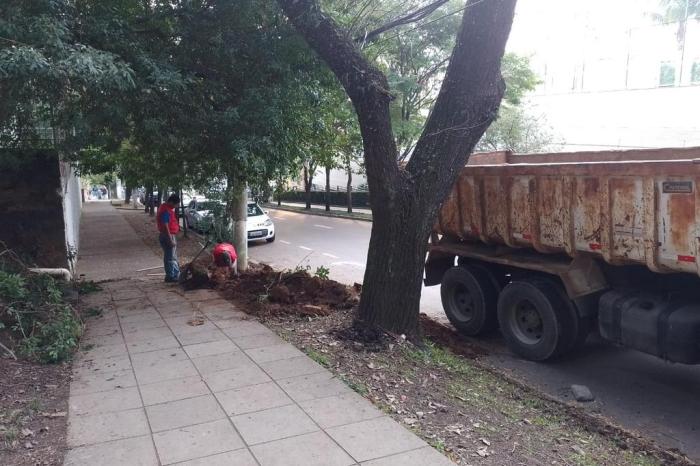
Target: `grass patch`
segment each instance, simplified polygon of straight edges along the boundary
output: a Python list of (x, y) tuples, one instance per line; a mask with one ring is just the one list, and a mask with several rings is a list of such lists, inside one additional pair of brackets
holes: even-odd
[(80, 295), (85, 295), (97, 292), (103, 290), (96, 282), (89, 280), (82, 280), (81, 281), (77, 281), (74, 285)]
[(312, 359), (316, 362), (325, 367), (328, 368), (332, 365), (331, 364), (327, 356), (313, 349), (309, 348), (304, 352)]

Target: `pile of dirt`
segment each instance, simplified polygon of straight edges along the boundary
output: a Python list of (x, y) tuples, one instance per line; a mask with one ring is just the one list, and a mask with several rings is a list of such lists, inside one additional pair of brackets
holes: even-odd
[(337, 310), (351, 308), (359, 302), (358, 291), (354, 288), (348, 287), (335, 281), (314, 276), (304, 271), (285, 271), (279, 272), (264, 264), (251, 264), (248, 271), (237, 277), (231, 277), (216, 271), (210, 277), (225, 298), (245, 304), (246, 311), (259, 317), (266, 317), (278, 315), (319, 316), (326, 316)]

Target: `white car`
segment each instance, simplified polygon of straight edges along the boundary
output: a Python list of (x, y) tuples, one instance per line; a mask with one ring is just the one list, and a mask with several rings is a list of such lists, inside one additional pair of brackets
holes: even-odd
[[(205, 231), (210, 223), (216, 210), (223, 211), (225, 204), (220, 201), (216, 201), (200, 199), (192, 199), (185, 209), (185, 213), (189, 226), (198, 231)], [(272, 243), (275, 239), (275, 229), (274, 224), (267, 214), (257, 203), (251, 202), (248, 206), (247, 233), (249, 240), (265, 240)]]

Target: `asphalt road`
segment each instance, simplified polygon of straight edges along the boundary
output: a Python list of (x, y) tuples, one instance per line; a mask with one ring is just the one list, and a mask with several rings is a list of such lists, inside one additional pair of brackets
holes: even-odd
[[(596, 402), (584, 404), (585, 409), (603, 414), (621, 426), (641, 433), (655, 440), (664, 447), (678, 449), (700, 464), (700, 367), (667, 363), (655, 357), (609, 344), (592, 334), (583, 351), (564, 360), (551, 363), (535, 363), (522, 360), (512, 355), (503, 344), (499, 336), (495, 335), (478, 341), (490, 351), (483, 360), (553, 396), (571, 401), (571, 384), (582, 384), (588, 386), (596, 397)], [(362, 281), (371, 227), (370, 222), (313, 216), (271, 209), (270, 214), (275, 222), (277, 240), (273, 243), (251, 243), (250, 258), (280, 268), (311, 267), (312, 271), (320, 266), (329, 267), (331, 279), (350, 284)], [(439, 287), (423, 288), (421, 311), (445, 321), (440, 300)]]

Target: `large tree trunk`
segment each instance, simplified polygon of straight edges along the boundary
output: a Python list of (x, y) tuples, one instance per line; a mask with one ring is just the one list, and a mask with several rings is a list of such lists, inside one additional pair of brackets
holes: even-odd
[(238, 256), (238, 271), (243, 272), (247, 270), (248, 266), (248, 248), (247, 225), (247, 206), (248, 202), (246, 184), (245, 182), (237, 182), (232, 186), (231, 213), (232, 214), (234, 245)]
[(331, 193), (330, 195), (331, 190), (330, 185), (330, 175), (331, 169), (328, 165), (325, 168), (325, 182), (326, 180), (325, 189), (326, 194), (325, 199), (325, 211), (330, 212), (331, 210), (331, 206), (330, 208), (331, 203), (330, 201)]
[(440, 92), (421, 136), (408, 163), (400, 168), (396, 161), (398, 153), (391, 126), (389, 107), (392, 97), (386, 77), (362, 55), (335, 22), (323, 13), (315, 0), (278, 0), (290, 20), (312, 47), (326, 62), (343, 85), (357, 113), (363, 140), (367, 178), (372, 200), (373, 224), (359, 312), (361, 321), (398, 333), (417, 336), (421, 283), (428, 236), (440, 205), (449, 192), (474, 147), (497, 114), (504, 90), (500, 66), (512, 22), (516, 0), (469, 0), (464, 11), (462, 23)]
[(304, 166), (303, 170), (304, 174), (304, 178), (305, 198), (306, 204), (305, 209), (310, 210), (311, 208), (311, 190), (313, 178), (313, 174), (308, 166)]
[(346, 189), (347, 189), (346, 193), (347, 199), (347, 213), (353, 213), (352, 202), (352, 168), (349, 162), (346, 167), (347, 175), (347, 185)]

